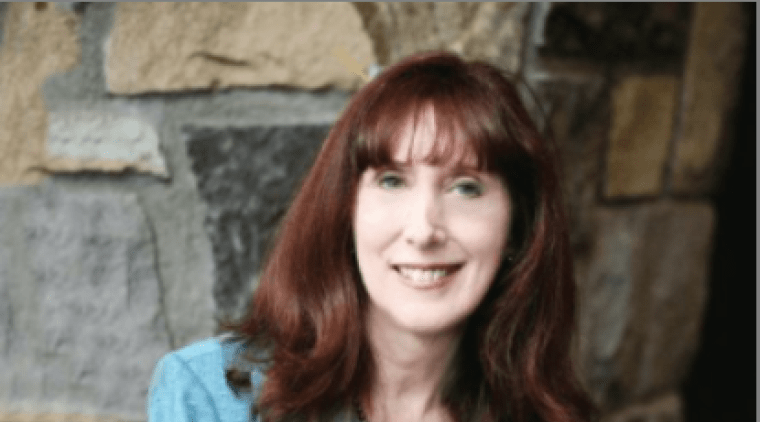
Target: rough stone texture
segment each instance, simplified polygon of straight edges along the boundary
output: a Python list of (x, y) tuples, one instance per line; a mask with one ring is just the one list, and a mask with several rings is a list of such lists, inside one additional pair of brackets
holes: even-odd
[(79, 45), (77, 37), (78, 17), (73, 13), (60, 10), (45, 3), (11, 3), (5, 8), (3, 42), (0, 48), (0, 184), (25, 184), (38, 182), (43, 174), (40, 170), (45, 160), (45, 137), (47, 118), (44, 101), (40, 92), (40, 86), (49, 75), (72, 68), (79, 60)]
[(345, 68), (333, 54), (336, 47), (343, 47), (362, 64), (368, 66), (375, 61), (370, 41), (354, 8), (348, 3), (118, 3), (113, 32), (106, 45), (106, 81), (110, 92), (122, 94), (240, 86), (285, 85), (309, 88), (332, 86), (353, 89), (361, 85), (362, 79)]
[(80, 20), (78, 36), (81, 43), (81, 52), (79, 65), (68, 71), (55, 74), (46, 79), (42, 88), (48, 110), (66, 109), (71, 101), (76, 101), (81, 108), (83, 102), (104, 99), (107, 95), (103, 64), (103, 45), (111, 30), (114, 11), (117, 5), (112, 3), (78, 2), (72, 6)]
[(590, 224), (590, 212), (598, 199), (602, 176), (604, 154), (609, 130), (609, 84), (602, 78), (590, 78), (580, 81), (551, 80), (539, 83), (535, 91), (543, 109), (543, 117), (536, 119), (548, 121), (550, 130), (545, 130), (547, 139), (554, 139), (561, 165), (561, 179), (570, 217), (571, 241), (579, 253), (588, 248), (592, 231)]
[(183, 185), (170, 187), (159, 184), (152, 184), (138, 188), (140, 199), (153, 231), (157, 252), (156, 258), (164, 290), (163, 304), (167, 319), (170, 348), (178, 348), (213, 334), (216, 327), (214, 319), (214, 301), (212, 296), (213, 278), (213, 264), (209, 240), (203, 230), (203, 208), (197, 193)]
[(222, 316), (238, 317), (247, 304), (265, 252), (270, 245), (272, 234), (291, 199), (294, 191), (308, 170), (329, 129), (327, 125), (314, 126), (231, 128), (220, 129), (187, 127), (186, 131), (188, 138), (188, 152), (193, 162), (192, 167), (197, 179), (199, 192), (207, 204), (206, 228), (213, 247), (213, 253), (216, 264), (216, 282), (213, 293)]
[[(603, 164), (609, 130), (609, 84), (604, 77), (590, 77), (585, 79), (571, 80), (557, 78), (546, 80), (533, 81), (535, 97), (529, 95), (525, 97), (535, 99), (529, 105), (536, 121), (545, 122), (543, 130), (547, 139), (554, 139), (561, 166), (561, 180), (569, 223), (571, 248), (576, 279), (581, 285), (588, 273), (595, 233), (594, 208), (598, 202), (603, 174)], [(578, 373), (582, 383), (587, 384), (588, 378), (578, 366)], [(582, 360), (576, 345), (573, 349), (575, 363)], [(530, 107), (537, 101), (542, 111)], [(577, 314), (581, 313), (584, 309), (578, 309)], [(577, 332), (575, 342), (579, 341)]]
[(490, 2), (456, 3), (447, 2), (439, 3), (422, 2), (415, 3), (358, 2), (354, 4), (362, 17), (366, 29), (372, 39), (379, 62), (383, 65), (391, 64), (410, 54), (421, 51), (441, 49), (457, 52), (468, 59), (481, 59), (495, 63), (514, 73), (519, 70), (524, 28), (523, 22), (530, 5), (523, 3), (498, 3)]
[[(290, 92), (263, 90), (233, 90), (212, 95), (202, 94), (175, 96), (158, 100), (135, 99), (124, 105), (145, 107), (154, 103), (163, 104), (160, 137), (167, 164), (172, 172), (171, 183), (156, 183), (156, 178), (135, 176), (134, 185), (156, 234), (161, 274), (165, 287), (165, 305), (174, 347), (179, 347), (212, 334), (217, 326), (217, 319), (223, 317), (226, 310), (218, 310), (213, 293), (216, 276), (212, 242), (204, 226), (208, 213), (207, 203), (198, 188), (198, 177), (192, 171), (194, 158), (188, 155), (188, 137), (181, 129), (186, 126), (225, 129), (233, 127), (246, 128), (261, 126), (330, 125), (345, 105), (348, 95), (342, 91), (314, 92), (304, 91)], [(101, 185), (104, 189), (122, 186), (132, 177), (125, 180), (120, 178)], [(89, 180), (84, 177), (74, 180), (72, 176), (72, 185), (80, 186)]]
[(690, 13), (690, 3), (584, 3), (562, 2), (553, 4), (545, 25), (544, 43), (540, 48), (540, 53), (545, 56), (602, 61), (607, 63), (628, 62), (646, 62), (648, 68), (661, 67), (666, 64), (680, 64), (686, 48)]
[(683, 87), (684, 109), (682, 131), (676, 143), (673, 171), (673, 188), (675, 192), (687, 194), (707, 194), (714, 187), (717, 175), (722, 166), (719, 158), (727, 155), (718, 153), (732, 134), (730, 127), (730, 117), (737, 98), (739, 73), (743, 58), (746, 28), (741, 3), (697, 3), (691, 33)]
[(15, 246), (0, 253), (0, 290), (7, 299), (0, 303), (5, 322), (0, 338), (0, 407), (4, 412), (109, 414), (134, 419), (144, 418), (144, 402), (154, 364), (169, 348), (165, 321), (161, 307), (162, 291), (156, 272), (155, 249), (145, 217), (134, 195), (99, 192), (72, 192), (46, 184), (33, 188), (10, 188), (0, 191), (0, 244)]
[(3, 2), (1, 3), (0, 4), (0, 46), (2, 45), (4, 38), (4, 26), (5, 18), (7, 11), (8, 7), (8, 3), (4, 2)]
[[(603, 177), (603, 163), (609, 129), (609, 85), (604, 78), (589, 78), (588, 80), (575, 82), (554, 80), (541, 83), (536, 90), (551, 128), (551, 134), (555, 141), (561, 163), (561, 178), (570, 229), (570, 239), (576, 280), (582, 284), (591, 264), (595, 232), (594, 210), (600, 195), (601, 181)], [(582, 375), (583, 382), (588, 381)], [(576, 362), (581, 359), (577, 355)]]
[(85, 7), (85, 2), (66, 2), (60, 1), (62, 2), (53, 2), (54, 6), (62, 10), (69, 12), (82, 13)]
[(633, 405), (622, 410), (606, 416), (602, 418), (602, 422), (683, 422), (684, 418), (682, 399), (677, 393), (672, 393), (661, 397), (646, 403)]
[(86, 170), (108, 171), (113, 172), (129, 169), (151, 173), (164, 178), (168, 178), (168, 171), (159, 147), (159, 138), (153, 122), (138, 113), (124, 111), (120, 112), (101, 110), (72, 109), (71, 108), (50, 113), (47, 140), (47, 148), (49, 159), (45, 164), (45, 168), (50, 171), (68, 172)]
[(607, 161), (607, 173), (605, 193), (608, 197), (656, 195), (662, 191), (664, 182), (663, 176), (672, 135), (679, 79), (669, 76), (628, 76), (621, 79), (613, 90), (611, 123)]
[(595, 215), (597, 235), (592, 250), (592, 263), (586, 276), (581, 277), (580, 316), (580, 343), (583, 371), (589, 378), (589, 384), (594, 397), (607, 410), (646, 400), (679, 388), (698, 345), (702, 314), (707, 291), (707, 282), (714, 215), (711, 205), (699, 203), (677, 203), (666, 201), (629, 209), (597, 209)]
[(45, 414), (25, 413), (4, 413), (0, 412), (0, 422), (138, 422), (145, 420), (130, 420), (109, 416), (78, 414), (50, 413)]
[[(214, 303), (211, 293), (213, 284), (213, 263), (209, 241), (203, 229), (204, 208), (196, 189), (179, 126), (185, 122), (207, 119), (251, 122), (257, 119), (291, 119), (309, 114), (309, 107), (295, 108), (285, 106), (298, 100), (284, 100), (288, 95), (256, 91), (219, 92), (214, 95), (202, 93), (162, 96), (114, 97), (107, 92), (105, 83), (103, 45), (110, 34), (117, 3), (78, 3), (74, 7), (81, 19), (79, 35), (82, 51), (80, 65), (70, 71), (53, 75), (44, 82), (43, 91), (48, 110), (54, 113), (67, 110), (101, 111), (121, 115), (137, 116), (154, 127), (158, 135), (160, 151), (171, 174), (171, 180), (145, 176), (139, 171), (112, 172), (79, 170), (74, 172), (56, 171), (52, 176), (56, 182), (72, 189), (136, 193), (154, 235), (158, 271), (164, 284), (164, 309), (166, 313), (170, 348), (177, 348), (213, 334), (216, 324), (213, 317)], [(248, 97), (261, 98), (251, 102)]]

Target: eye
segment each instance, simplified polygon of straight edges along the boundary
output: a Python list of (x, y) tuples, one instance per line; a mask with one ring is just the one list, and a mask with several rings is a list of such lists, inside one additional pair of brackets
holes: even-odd
[(403, 178), (399, 175), (395, 173), (391, 172), (383, 172), (379, 177), (377, 182), (380, 187), (386, 189), (397, 189), (404, 186), (405, 183)]
[(480, 196), (483, 194), (484, 190), (483, 186), (479, 183), (473, 180), (463, 180), (455, 183), (451, 190), (456, 191), (462, 195), (469, 198), (475, 198)]

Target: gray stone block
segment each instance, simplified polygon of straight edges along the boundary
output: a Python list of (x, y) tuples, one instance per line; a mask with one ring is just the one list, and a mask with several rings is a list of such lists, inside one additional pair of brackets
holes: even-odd
[(0, 190), (0, 242), (7, 247), (0, 248), (0, 347), (0, 407), (13, 411), (92, 413), (119, 415), (128, 418), (143, 418), (145, 399), (152, 371), (157, 359), (169, 349), (165, 320), (161, 306), (162, 291), (156, 271), (155, 252), (145, 216), (134, 195), (103, 192), (74, 192), (48, 186)]
[(592, 392), (605, 409), (615, 408), (679, 389), (697, 349), (707, 291), (707, 277), (709, 273), (712, 231), (714, 222), (713, 209), (707, 204), (664, 201), (631, 209), (597, 209), (595, 214), (596, 232), (589, 272), (582, 285), (580, 299), (580, 340), (582, 364)]
[(105, 84), (103, 43), (110, 31), (112, 26), (115, 4), (92, 2), (80, 3), (76, 2), (70, 7), (81, 19), (78, 32), (81, 49), (79, 59), (79, 65), (69, 71), (57, 73), (46, 79), (42, 87), (47, 103), (77, 99), (78, 100), (103, 98), (106, 94)]
[(263, 255), (270, 244), (273, 231), (291, 199), (295, 189), (308, 170), (329, 129), (328, 125), (289, 126), (237, 128), (210, 128), (186, 127), (184, 131), (188, 138), (188, 151), (201, 196), (207, 204), (206, 229), (212, 244), (216, 275), (214, 293), (219, 315), (223, 317), (238, 316), (248, 302), (249, 295), (261, 266)]
[(0, 46), (1, 46), (4, 40), (4, 34), (6, 11), (8, 7), (7, 3), (3, 2), (1, 3), (0, 4)]
[(50, 112), (48, 119), (47, 144), (47, 151), (52, 160), (46, 165), (54, 171), (70, 171), (93, 170), (118, 171), (128, 168), (145, 171), (167, 178), (168, 173), (164, 159), (159, 149), (159, 139), (154, 120), (126, 107), (118, 108), (110, 104), (97, 110), (85, 108), (81, 109), (72, 109), (72, 103), (67, 108)]

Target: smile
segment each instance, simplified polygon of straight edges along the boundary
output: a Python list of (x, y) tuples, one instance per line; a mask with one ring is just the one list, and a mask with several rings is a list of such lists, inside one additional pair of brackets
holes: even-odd
[(431, 265), (394, 265), (393, 269), (400, 274), (403, 278), (407, 280), (412, 287), (425, 289), (439, 287), (446, 283), (449, 279), (448, 276), (459, 270), (463, 264), (442, 264), (438, 265), (435, 264)]

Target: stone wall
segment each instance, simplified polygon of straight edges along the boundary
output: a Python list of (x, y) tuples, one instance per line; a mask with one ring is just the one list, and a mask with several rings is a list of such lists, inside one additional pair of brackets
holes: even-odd
[(679, 390), (698, 343), (707, 287), (714, 212), (709, 197), (721, 173), (732, 130), (728, 124), (735, 102), (747, 22), (738, 4), (452, 3), (193, 3), (4, 3), (0, 5), (0, 363), (0, 421), (144, 421), (144, 401), (153, 365), (162, 354), (214, 333), (219, 319), (240, 314), (253, 287), (274, 227), (324, 137), (364, 75), (345, 66), (339, 57), (351, 56), (369, 72), (419, 50), (446, 49), (499, 65), (522, 80), (526, 101), (543, 130), (552, 133), (561, 155), (581, 302), (577, 363), (583, 381), (603, 410), (605, 421), (682, 421), (683, 405)]

